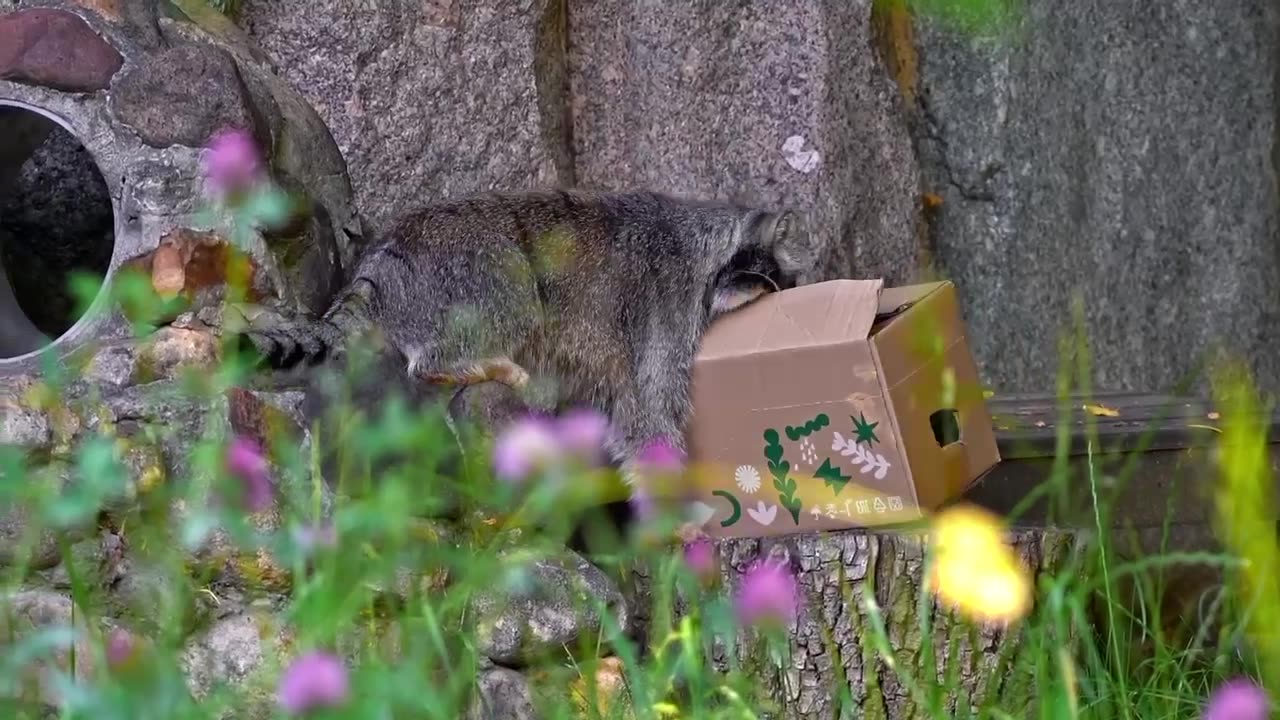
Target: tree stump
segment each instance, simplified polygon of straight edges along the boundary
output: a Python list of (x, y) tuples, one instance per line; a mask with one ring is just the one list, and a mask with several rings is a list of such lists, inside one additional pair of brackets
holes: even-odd
[[(1034, 699), (1035, 688), (1009, 667), (1024, 645), (1018, 628), (978, 627), (939, 605), (925, 587), (924, 570), (927, 536), (921, 532), (849, 531), (720, 542), (721, 582), (732, 593), (749, 565), (758, 558), (785, 560), (798, 577), (806, 600), (789, 640), (790, 662), (758, 679), (779, 706), (771, 716), (787, 718), (913, 718), (927, 715), (898, 672), (905, 672), (923, 687), (939, 681), (959, 690), (942, 697), (942, 711), (955, 714), (964, 703), (974, 709), (990, 698), (1015, 716)], [(1098, 507), (1107, 509), (1110, 549), (1121, 559), (1168, 551), (1210, 551), (1216, 549), (1211, 528), (1212, 507), (1208, 493), (1217, 475), (1211, 451), (1218, 414), (1203, 400), (1153, 395), (1116, 394), (1068, 403), (1070, 441), (1059, 502), (1037, 501), (1011, 523), (1008, 539), (1024, 566), (1039, 576), (1063, 573), (1073, 552), (1086, 551), (1090, 537), (1096, 539), (1089, 465), (1098, 484)], [(1003, 462), (970, 489), (964, 500), (1008, 516), (1039, 485), (1050, 477), (1060, 404), (1052, 397), (1022, 397), (992, 399), (991, 404)], [(1155, 599), (1184, 628), (1199, 627), (1200, 619), (1187, 611), (1201, 594), (1221, 584), (1220, 574), (1199, 566), (1164, 568), (1163, 596)], [(876, 648), (863, 592), (870, 590), (878, 607), (895, 661), (891, 668)], [(648, 625), (651, 593), (647, 571), (638, 567), (634, 583), (636, 621)], [(1280, 472), (1280, 416), (1271, 417), (1272, 465)], [(1086, 422), (1098, 421), (1097, 447), (1086, 442)], [(1125, 461), (1134, 461), (1127, 481), (1117, 482)], [(932, 630), (932, 655), (926, 651), (924, 628)], [(1165, 545), (1159, 543), (1167, 517), (1170, 525)], [(714, 659), (720, 669), (727, 669), (724, 653)], [(1096, 416), (1098, 407), (1118, 414)]]

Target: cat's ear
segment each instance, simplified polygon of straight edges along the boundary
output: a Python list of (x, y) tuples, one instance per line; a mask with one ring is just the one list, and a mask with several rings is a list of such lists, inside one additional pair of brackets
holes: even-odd
[(767, 236), (763, 239), (765, 245), (771, 249), (774, 258), (782, 272), (792, 277), (806, 279), (810, 278), (816, 271), (821, 258), (822, 250), (821, 242), (818, 236), (810, 230), (808, 220), (803, 214), (791, 209), (785, 209), (773, 215), (771, 222), (766, 223), (763, 229)]

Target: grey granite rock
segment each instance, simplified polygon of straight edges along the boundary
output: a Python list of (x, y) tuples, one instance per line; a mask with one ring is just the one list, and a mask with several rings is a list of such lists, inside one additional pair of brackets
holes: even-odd
[(83, 369), (81, 375), (86, 382), (96, 385), (125, 386), (132, 381), (138, 368), (138, 348), (136, 343), (126, 341), (105, 344), (95, 350)]
[(95, 537), (87, 537), (71, 544), (69, 550), (71, 568), (64, 562), (41, 575), (41, 580), (50, 588), (61, 591), (73, 591), (72, 575), (73, 568), (77, 579), (90, 588), (109, 586), (125, 578), (123, 559), (123, 542), (119, 536), (109, 531), (103, 531)]
[(302, 306), (315, 313), (322, 313), (342, 279), (342, 268), (349, 265), (364, 235), (356, 210), (344, 159), (323, 119), (277, 72), (251, 38), (224, 16), (203, 5), (202, 0), (181, 0), (181, 9), (191, 22), (161, 22), (161, 30), (170, 43), (214, 43), (234, 56), (258, 122), (265, 131), (261, 139), (271, 160), (273, 178), (300, 202), (298, 217), (284, 228), (263, 230), (266, 242), (276, 255), (287, 260), (282, 269)]
[(548, 100), (556, 95), (556, 0), (394, 1), (362, 6), (339, 0), (245, 0), (240, 22), (327, 122), (348, 163), (359, 207), (372, 232), (384, 228), (389, 217), (411, 205), (472, 191), (568, 181), (562, 105)]
[(127, 70), (113, 84), (109, 102), (112, 112), (123, 123), (134, 129), (146, 144), (161, 148), (176, 144), (200, 148), (218, 131), (231, 126), (259, 134), (252, 108), (237, 65), (227, 51), (207, 45), (191, 43), (176, 46), (148, 56), (135, 67)]
[[(0, 507), (0, 568), (23, 564), (30, 571), (38, 571), (56, 567), (62, 560), (59, 539), (75, 544), (94, 535), (97, 517), (90, 515), (60, 530), (50, 526), (33, 515), (27, 504), (7, 504)], [(74, 469), (67, 463), (57, 462), (29, 468), (22, 480), (29, 486), (41, 486), (44, 492), (54, 496), (63, 490), (73, 476)]]
[(535, 720), (539, 717), (533, 702), (533, 698), (527, 681), (519, 672), (505, 668), (495, 667), (482, 671), (477, 680), (478, 696), (467, 714), (467, 720)]
[[(27, 536), (31, 515), (24, 507), (8, 507), (0, 511), (0, 566), (9, 566), (25, 561), (30, 569), (37, 570), (54, 567), (60, 562), (60, 552), (57, 535), (50, 531), (42, 531), (32, 539)], [(24, 546), (23, 542), (29, 542), (30, 546)]]
[(574, 153), (578, 181), (585, 186), (619, 189), (640, 186), (682, 194), (736, 198), (768, 206), (791, 205), (812, 212), (814, 229), (831, 243), (823, 277), (887, 277), (895, 282), (910, 277), (915, 266), (918, 181), (911, 146), (896, 89), (870, 47), (870, 0), (836, 3), (808, 0), (782, 5), (756, 0), (728, 4), (711, 0), (677, 3), (598, 0), (574, 5), (569, 15), (571, 46), (570, 66)]
[(602, 603), (617, 625), (625, 630), (629, 627), (629, 615), (626, 601), (614, 582), (601, 571), (576, 553), (567, 550), (562, 557), (538, 559), (523, 566), (523, 581), (518, 587), (481, 594), (474, 603), (480, 653), (501, 665), (521, 666), (549, 653), (573, 652), (579, 640), (586, 640), (593, 646), (602, 628), (601, 619), (594, 609), (596, 602)]
[(0, 16), (0, 78), (33, 85), (41, 85), (70, 92), (92, 92), (106, 89), (123, 63), (122, 55), (98, 35), (83, 19), (72, 13), (56, 9), (40, 8), (23, 9)]
[(925, 21), (918, 24), (920, 94), (923, 113), (920, 153), (927, 189), (941, 197), (931, 229), (942, 271), (959, 285), (983, 379), (1002, 392), (1046, 392), (1054, 386), (1058, 334), (1069, 322), (1073, 292), (1085, 301), (1097, 386), (1134, 391), (1170, 389), (1217, 342), (1249, 356), (1261, 378), (1272, 390), (1280, 384), (1280, 355), (1273, 350), (1280, 331), (1280, 255), (1276, 250), (1280, 196), (1272, 154), (1276, 145), (1276, 79), (1280, 64), (1276, 5), (1268, 0), (1106, 2), (1101, 0), (1067, 3), (1033, 0), (1011, 40), (977, 41)]
[(29, 450), (45, 448), (53, 441), (53, 426), (49, 415), (29, 402), (26, 394), (36, 381), (32, 376), (16, 376), (8, 379), (0, 388), (0, 446), (10, 446)]
[(253, 612), (246, 612), (218, 620), (202, 632), (192, 638), (182, 652), (180, 662), (187, 677), (189, 687), (194, 697), (203, 697), (218, 683), (241, 685), (251, 681), (255, 673), (280, 661), (280, 643), (284, 636), (277, 620), (266, 614)]
[(210, 432), (226, 432), (225, 414), (220, 418), (209, 411), (218, 409), (225, 410), (225, 406), (211, 409), (209, 401), (184, 391), (179, 382), (158, 381), (142, 385), (135, 385), (122, 388), (103, 397), (101, 412), (90, 414), (85, 418), (89, 431), (100, 432), (102, 424), (108, 422), (116, 426), (120, 434), (128, 436), (144, 432), (156, 432), (165, 467), (178, 477), (191, 477), (194, 472), (190, 451), (191, 444), (206, 438)]
[(73, 630), (74, 634), (72, 642), (61, 645), (48, 654), (22, 668), (23, 679), (30, 684), (25, 689), (34, 691), (25, 695), (24, 700), (58, 704), (60, 700), (59, 684), (52, 675), (56, 672), (83, 682), (93, 677), (97, 663), (91, 642), (85, 632), (83, 617), (77, 618), (72, 599), (66, 594), (45, 590), (24, 590), (4, 595), (0, 602), (5, 611), (0, 617), (0, 631), (6, 639), (12, 638), (19, 641), (33, 632), (57, 629)]
[(173, 577), (160, 568), (129, 561), (125, 567), (126, 571), (111, 588), (107, 598), (106, 607), (114, 618), (124, 620), (149, 634), (162, 634), (171, 630), (167, 625), (176, 621), (188, 632), (205, 622), (212, 613), (205, 597), (198, 597), (191, 588), (178, 588)]

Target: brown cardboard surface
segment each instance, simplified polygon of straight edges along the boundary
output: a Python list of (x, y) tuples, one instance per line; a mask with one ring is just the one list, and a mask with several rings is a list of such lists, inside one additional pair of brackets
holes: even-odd
[[(836, 280), (774, 293), (719, 320), (707, 331), (693, 371), (694, 416), (689, 429), (693, 514), (709, 534), (720, 537), (755, 536), (891, 524), (913, 520), (955, 497), (998, 462), (998, 452), (953, 286), (945, 282), (885, 289), (881, 280)], [(941, 446), (931, 418), (944, 417), (954, 410), (955, 430)]]
[(767, 296), (721, 318), (706, 331), (700, 346), (699, 357), (705, 360), (854, 340), (866, 339), (870, 331), (878, 308), (878, 296), (883, 280), (835, 280), (828, 282), (803, 286)]

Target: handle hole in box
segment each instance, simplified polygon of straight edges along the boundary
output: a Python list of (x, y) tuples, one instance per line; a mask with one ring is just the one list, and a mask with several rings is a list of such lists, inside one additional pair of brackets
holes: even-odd
[(945, 447), (960, 440), (960, 429), (957, 410), (953, 409), (940, 409), (930, 415), (930, 423), (935, 439), (940, 447)]

